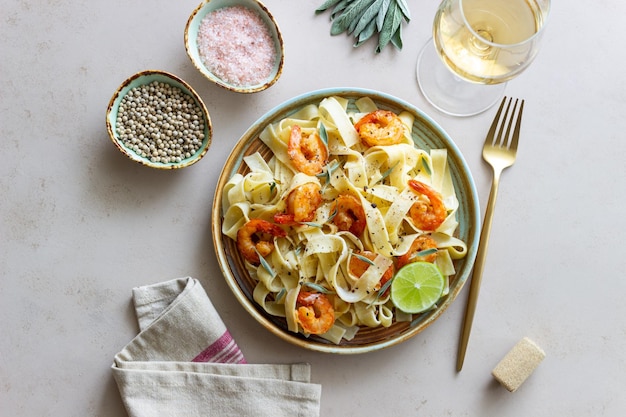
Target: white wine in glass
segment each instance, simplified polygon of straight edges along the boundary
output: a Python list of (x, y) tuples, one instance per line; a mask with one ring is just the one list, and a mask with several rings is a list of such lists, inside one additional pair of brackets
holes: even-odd
[(500, 100), (504, 92), (505, 83), (526, 69), (535, 57), (539, 49), (539, 43), (550, 7), (550, 0), (444, 0), (440, 5), (436, 14), (433, 27), (433, 39), (428, 42), (420, 54), (417, 67), (417, 75), (420, 88), (425, 96), (435, 107), (448, 114), (466, 116), (482, 112)]

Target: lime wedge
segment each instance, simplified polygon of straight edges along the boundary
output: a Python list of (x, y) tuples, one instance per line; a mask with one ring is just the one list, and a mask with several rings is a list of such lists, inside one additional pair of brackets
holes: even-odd
[(433, 306), (439, 299), (443, 293), (445, 282), (444, 277), (437, 266), (428, 262), (414, 262), (408, 264), (399, 270), (393, 279), (391, 286), (391, 299), (394, 305), (399, 309), (407, 313), (419, 313), (427, 310)]

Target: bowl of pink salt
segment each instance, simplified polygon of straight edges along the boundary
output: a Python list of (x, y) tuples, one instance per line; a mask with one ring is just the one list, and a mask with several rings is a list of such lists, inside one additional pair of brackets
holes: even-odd
[(284, 46), (282, 36), (276, 21), (265, 5), (255, 0), (205, 0), (190, 15), (185, 29), (184, 38), (186, 51), (194, 66), (209, 80), (226, 89), (240, 93), (254, 93), (267, 89), (278, 80), (282, 72), (284, 61)]

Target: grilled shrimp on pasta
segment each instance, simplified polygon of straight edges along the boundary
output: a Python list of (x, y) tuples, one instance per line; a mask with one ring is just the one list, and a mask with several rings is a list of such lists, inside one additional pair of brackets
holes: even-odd
[(420, 149), (410, 142), (413, 119), (409, 112), (396, 113), (379, 109), (367, 98), (351, 101), (337, 97), (327, 97), (316, 105), (309, 105), (296, 113), (267, 126), (260, 135), (260, 139), (271, 151), (272, 156), (264, 158), (257, 153), (244, 158), (248, 171), (231, 177), (223, 202), (223, 233), (235, 240), (251, 278), (258, 280), (253, 299), (270, 315), (285, 317), (290, 331), (316, 335), (336, 343), (351, 337), (362, 327), (390, 326), (398, 320), (412, 320), (411, 315), (400, 314), (395, 308), (387, 290), (397, 271), (410, 262), (433, 262), (447, 276), (455, 274), (453, 260), (465, 255), (467, 248), (466, 243), (455, 237), (458, 203), (447, 166), (445, 150)]

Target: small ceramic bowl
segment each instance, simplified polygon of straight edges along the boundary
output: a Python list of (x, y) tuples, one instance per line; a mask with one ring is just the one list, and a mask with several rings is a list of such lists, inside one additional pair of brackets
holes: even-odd
[[(274, 18), (265, 5), (255, 0), (204, 0), (193, 12), (189, 18), (185, 28), (184, 39), (186, 51), (194, 66), (208, 79), (218, 85), (231, 91), (242, 93), (253, 93), (265, 90), (277, 82), (282, 73), (284, 62), (284, 48), (283, 39), (279, 28)], [(203, 19), (209, 14), (223, 8), (235, 6), (243, 6), (255, 12), (264, 22), (272, 39), (275, 57), (274, 64), (267, 77), (253, 83), (240, 85), (217, 75), (207, 68), (201, 57), (198, 42), (198, 37)]]
[[(111, 140), (120, 151), (134, 161), (153, 168), (162, 169), (175, 169), (187, 167), (199, 161), (207, 152), (211, 143), (212, 135), (212, 126), (209, 114), (206, 107), (199, 96), (190, 85), (175, 75), (160, 70), (146, 70), (135, 74), (124, 81), (111, 98), (106, 111), (106, 125)], [(198, 122), (203, 124), (203, 133), (200, 138), (196, 137), (191, 151), (182, 149), (182, 155), (157, 161), (147, 156), (142, 156), (140, 152), (132, 149), (123, 139), (118, 124), (118, 114), (120, 110), (120, 105), (128, 93), (135, 88), (152, 84), (153, 82), (164, 83), (178, 89), (185, 95), (190, 97), (202, 114), (203, 120)], [(189, 138), (184, 136), (179, 136), (184, 145)], [(144, 122), (141, 122), (143, 128)]]

